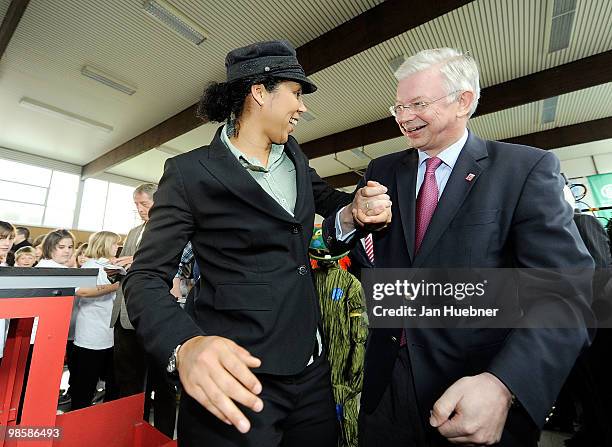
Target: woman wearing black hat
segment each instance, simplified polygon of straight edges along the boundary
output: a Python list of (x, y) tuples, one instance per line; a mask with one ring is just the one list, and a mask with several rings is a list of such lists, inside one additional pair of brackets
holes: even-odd
[[(305, 75), (290, 44), (282, 41), (256, 43), (230, 52), (226, 58), (227, 82), (210, 86), (204, 94), (198, 111), (206, 120), (224, 122), (209, 145), (168, 160), (137, 256), (123, 285), (129, 314), (146, 348), (169, 372), (178, 373), (184, 388), (178, 427), (179, 446), (337, 446), (336, 414), (330, 386), (329, 367), (321, 346), (318, 303), (309, 267), (308, 250), (315, 212), (326, 217), (351, 201), (351, 197), (330, 187), (309, 167), (307, 158), (290, 135), (306, 110), (301, 95), (315, 91), (317, 87)], [(202, 274), (190, 315), (182, 311), (169, 294), (169, 286), (178, 266), (181, 250), (191, 240)], [(349, 210), (356, 209), (358, 223), (385, 223), (388, 219), (386, 188), (374, 185), (361, 189)], [(379, 215), (365, 216), (362, 211), (364, 199), (381, 207), (367, 207), (381, 210)]]

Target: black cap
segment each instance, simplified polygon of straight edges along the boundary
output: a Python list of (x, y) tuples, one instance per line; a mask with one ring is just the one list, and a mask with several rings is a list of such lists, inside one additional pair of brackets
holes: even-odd
[(233, 50), (227, 54), (225, 62), (227, 73), (227, 83), (240, 79), (256, 75), (268, 75), (301, 83), (304, 93), (311, 93), (317, 90), (316, 86), (306, 75), (296, 56), (296, 52), (289, 42), (284, 41), (273, 41), (259, 42)]

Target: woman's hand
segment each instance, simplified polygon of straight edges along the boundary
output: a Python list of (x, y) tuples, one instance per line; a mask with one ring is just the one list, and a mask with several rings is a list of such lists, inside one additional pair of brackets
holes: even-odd
[(250, 423), (234, 402), (238, 402), (256, 412), (263, 410), (263, 402), (257, 395), (262, 391), (262, 386), (258, 379), (249, 369), (261, 366), (261, 361), (253, 356), (245, 349), (228, 339), (216, 336), (199, 336), (191, 339), (182, 344), (177, 354), (177, 369), (185, 391), (215, 416), (229, 425), (234, 425), (242, 434), (250, 431)]

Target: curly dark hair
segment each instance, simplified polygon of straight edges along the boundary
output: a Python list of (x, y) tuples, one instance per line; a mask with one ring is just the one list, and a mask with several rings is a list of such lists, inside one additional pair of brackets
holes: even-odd
[(237, 80), (230, 83), (212, 83), (208, 85), (203, 94), (198, 105), (197, 112), (197, 116), (207, 121), (220, 122), (226, 122), (232, 117), (237, 120), (241, 117), (244, 108), (245, 98), (250, 94), (252, 85), (263, 84), (268, 93), (274, 91), (284, 79), (274, 77), (267, 75), (258, 75)]

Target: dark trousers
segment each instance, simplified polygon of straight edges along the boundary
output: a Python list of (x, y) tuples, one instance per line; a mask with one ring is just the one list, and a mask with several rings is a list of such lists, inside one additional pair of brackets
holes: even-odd
[[(151, 408), (153, 409), (153, 423), (156, 429), (163, 433), (170, 438), (174, 439), (174, 434), (176, 422), (177, 398), (177, 394), (175, 386), (167, 381), (165, 377), (166, 372), (151, 361), (150, 360), (146, 378), (145, 394), (144, 419), (148, 421)], [(154, 392), (154, 398), (151, 400), (151, 392)]]
[(612, 415), (612, 386), (610, 380), (612, 376), (612, 370), (609, 359), (609, 350), (612, 343), (612, 329), (606, 328), (599, 328), (591, 346), (579, 356), (557, 400), (555, 415), (559, 416), (560, 420), (571, 426), (576, 418), (576, 406), (581, 407), (581, 426), (580, 430), (583, 444), (590, 442), (593, 446), (612, 446), (612, 430), (609, 425)]
[[(371, 415), (361, 411), (359, 417), (359, 447), (447, 447), (454, 446), (439, 434), (422, 416), (428, 412), (423, 412), (418, 406), (408, 351), (405, 347), (400, 349), (392, 374), (392, 378), (375, 411)], [(539, 431), (524, 409), (518, 408), (510, 410), (502, 438), (495, 446), (504, 447), (537, 447)]]
[(114, 361), (115, 378), (117, 385), (119, 397), (125, 397), (144, 392), (144, 387), (146, 372), (146, 359), (144, 350), (138, 339), (134, 330), (129, 330), (122, 328), (118, 320), (114, 328), (114, 349), (113, 353)]
[[(114, 357), (115, 377), (118, 389), (118, 397), (125, 397), (146, 391), (143, 418), (148, 421), (151, 406), (154, 412), (154, 427), (172, 439), (174, 434), (176, 415), (176, 392), (173, 386), (164, 379), (165, 372), (156, 364), (149, 360), (134, 330), (129, 330), (122, 328), (118, 320), (114, 328)], [(151, 401), (151, 391), (154, 391), (154, 399)]]
[(338, 442), (338, 425), (332, 393), (329, 364), (324, 356), (319, 356), (312, 365), (308, 366), (303, 372), (293, 376), (278, 376), (263, 374), (258, 375), (263, 389), (260, 395), (264, 403), (263, 409), (259, 414), (239, 406), (251, 423), (251, 431), (242, 435), (235, 427), (227, 425), (218, 419), (187, 394), (183, 393), (180, 406), (178, 428), (178, 446), (183, 447), (224, 447), (228, 446), (279, 447), (336, 447)]
[(71, 378), (71, 385), (72, 411), (90, 406), (95, 395), (97, 382), (100, 379), (105, 381), (105, 401), (112, 400), (116, 394), (115, 393), (113, 374), (113, 348), (98, 350), (88, 349), (74, 345), (72, 349), (72, 364), (70, 372)]
[[(74, 342), (73, 340), (69, 340), (67, 341), (66, 350), (66, 354), (65, 359), (67, 367), (69, 372), (74, 368), (74, 358), (73, 354), (74, 350)], [(69, 381), (68, 384), (69, 388), (68, 389), (73, 385), (73, 381), (74, 379), (72, 373), (69, 377)]]

